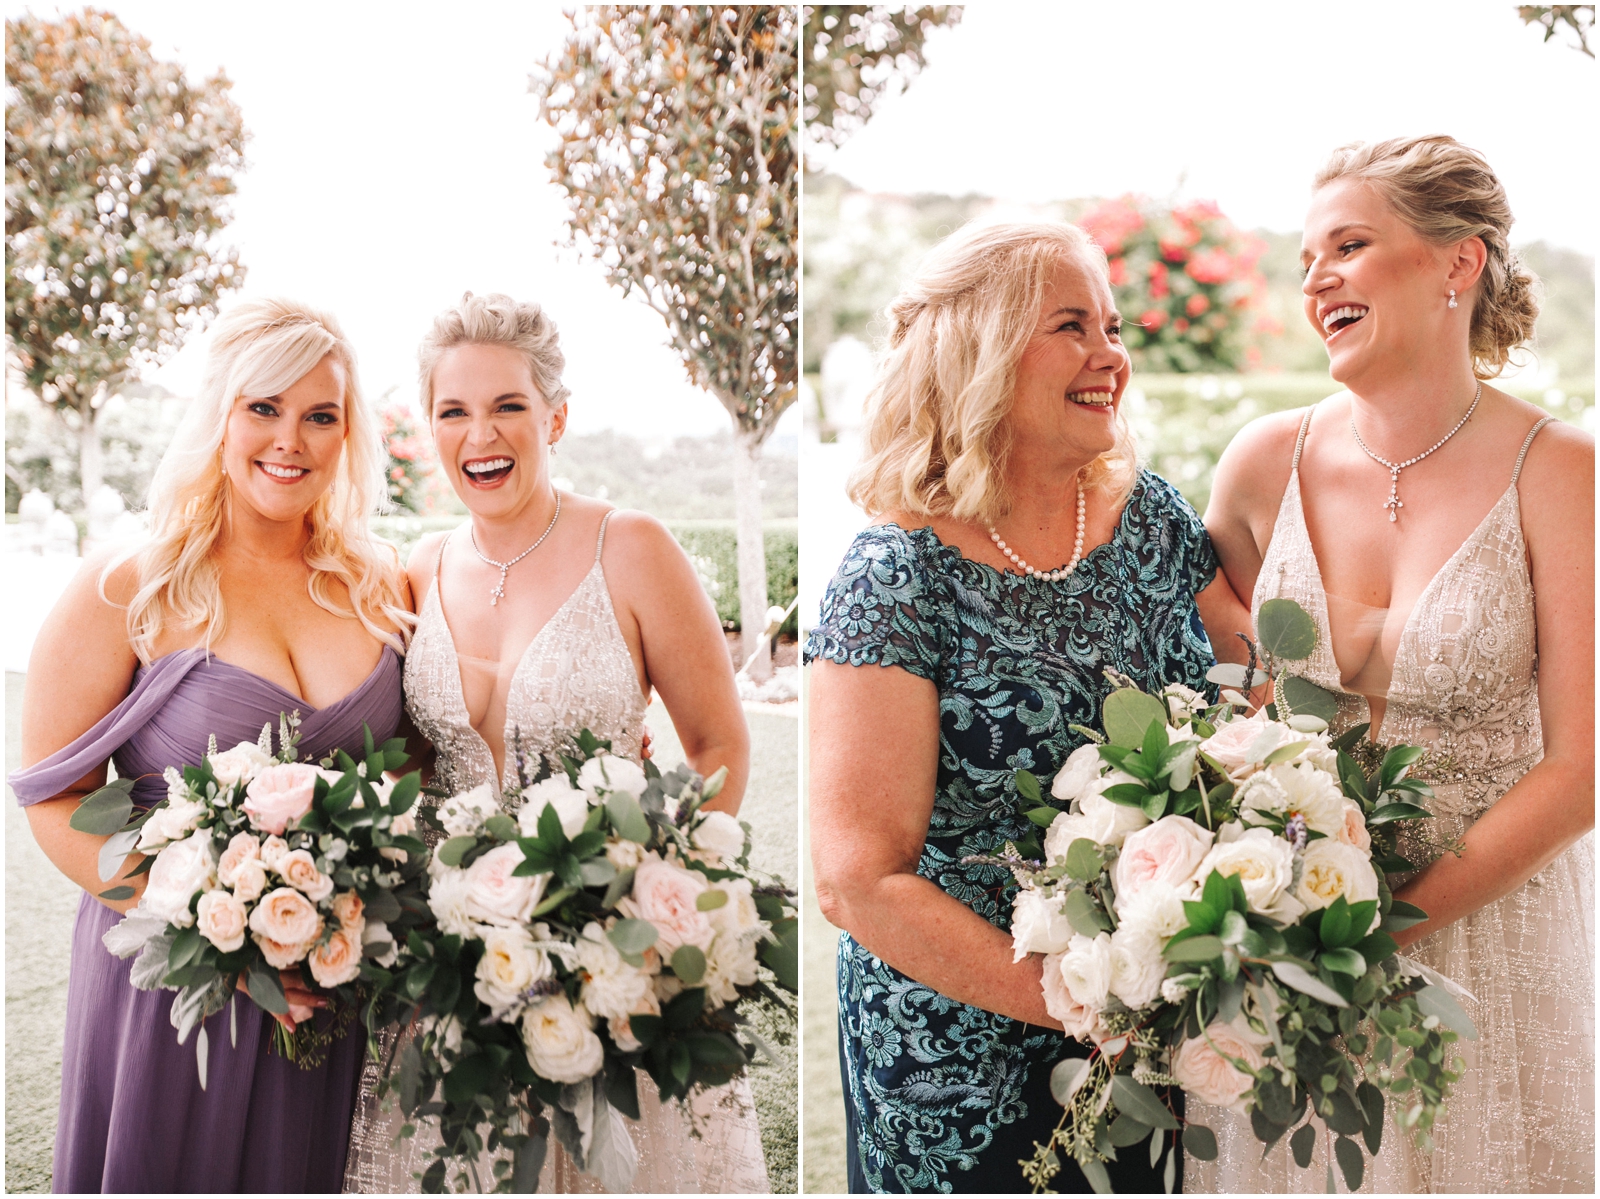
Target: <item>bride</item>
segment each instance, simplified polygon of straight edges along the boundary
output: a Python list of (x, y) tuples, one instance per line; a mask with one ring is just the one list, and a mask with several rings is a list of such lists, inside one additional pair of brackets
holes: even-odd
[[(1435, 783), (1428, 843), (1402, 843), (1402, 854), (1423, 867), (1395, 891), (1431, 918), (1397, 935), (1406, 953), (1468, 988), (1479, 1038), (1457, 1044), (1466, 1069), (1426, 1155), (1390, 1124), (1364, 1187), (1373, 1191), (1592, 1192), (1594, 1185), (1593, 439), (1486, 383), (1531, 336), (1537, 310), (1531, 280), (1507, 246), (1512, 216), (1502, 187), (1482, 156), (1445, 136), (1346, 146), (1317, 175), (1303, 246), (1305, 314), (1325, 340), (1332, 376), (1347, 389), (1307, 411), (1267, 417), (1246, 428), (1222, 457), (1206, 522), (1237, 594), (1298, 600), (1319, 625), (1308, 678), (1340, 695), (1336, 730), (1370, 720), (1373, 739), (1426, 747), (1415, 774)], [(1215, 1163), (1192, 1163), (1189, 1190), (1217, 1192), (1323, 1190), (1325, 1145), (1308, 1171), (1295, 1169), (1283, 1144), (1265, 1157), (1243, 1120), (1192, 1105), (1189, 1117), (1217, 1128), (1222, 1154)]]
[[(638, 761), (645, 745), (644, 713), (653, 688), (666, 704), (690, 766), (705, 775), (726, 766), (728, 780), (710, 807), (736, 812), (748, 776), (750, 743), (721, 629), (690, 564), (669, 533), (651, 517), (554, 490), (549, 461), (565, 428), (567, 392), (555, 325), (537, 304), (470, 295), (437, 318), (421, 349), (421, 395), (444, 469), (472, 516), (466, 526), (419, 542), (407, 568), (421, 607), (405, 670), (407, 711), (436, 749), (435, 783), (455, 793), (487, 782), (498, 793), (555, 756), (584, 728), (611, 742), (613, 751)], [(630, 1127), (639, 1156), (635, 1192), (754, 1192), (768, 1190), (761, 1143), (748, 1081), (696, 1094), (686, 1107), (661, 1102), (649, 1077), (639, 1073), (640, 1121)], [(353, 1123), (345, 1191), (413, 1191), (438, 1139), (393, 1140), (402, 1118), (375, 1099), (376, 1067), (369, 1061)], [(539, 1191), (600, 1191), (552, 1140)]]

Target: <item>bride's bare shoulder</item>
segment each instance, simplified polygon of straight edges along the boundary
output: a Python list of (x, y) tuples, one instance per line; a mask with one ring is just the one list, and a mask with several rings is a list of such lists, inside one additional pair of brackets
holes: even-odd
[(1293, 409), (1268, 414), (1250, 421), (1231, 439), (1219, 459), (1213, 483), (1211, 506), (1227, 509), (1249, 510), (1265, 503), (1275, 509), (1288, 483), (1297, 437), (1307, 409)]

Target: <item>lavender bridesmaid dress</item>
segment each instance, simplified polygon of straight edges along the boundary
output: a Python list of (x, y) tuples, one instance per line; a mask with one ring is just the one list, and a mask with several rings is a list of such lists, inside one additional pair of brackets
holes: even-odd
[[(228, 1008), (208, 1019), (208, 1090), (200, 1088), (193, 1039), (179, 1047), (169, 1016), (173, 992), (135, 990), (129, 980), (132, 959), (117, 959), (102, 946), (101, 937), (120, 917), (86, 892), (80, 901), (73, 939), (53, 1180), (55, 1192), (339, 1192), (364, 1042), (357, 1028), (333, 1044), (322, 1067), (306, 1071), (270, 1052), (269, 1017), (242, 996), (236, 996), (238, 1047), (230, 1045)], [(58, 794), (109, 757), (120, 777), (135, 777), (134, 802), (147, 807), (165, 796), (164, 768), (199, 763), (212, 733), (222, 748), (257, 739), (263, 724), (296, 709), (302, 714), (300, 758), (315, 761), (341, 747), (360, 754), (365, 723), (379, 741), (393, 736), (402, 717), (401, 658), (388, 647), (370, 676), (345, 698), (319, 710), (268, 680), (196, 649), (170, 653), (136, 672), (129, 696), (81, 738), (40, 763), (10, 775), (9, 783), (24, 807)]]

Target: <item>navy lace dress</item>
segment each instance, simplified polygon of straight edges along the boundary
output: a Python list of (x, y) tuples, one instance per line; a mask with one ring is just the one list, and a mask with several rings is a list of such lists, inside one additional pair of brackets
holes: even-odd
[[(897, 666), (937, 684), (940, 707), (940, 756), (933, 813), (917, 872), (1000, 928), (1009, 929), (1014, 883), (1002, 868), (961, 864), (964, 856), (990, 853), (1028, 834), (1012, 775), (1022, 767), (1048, 779), (1082, 740), (1068, 725), (1097, 726), (1109, 666), (1151, 689), (1172, 681), (1200, 688), (1214, 657), (1194, 601), (1217, 571), (1214, 550), (1196, 514), (1169, 483), (1142, 471), (1111, 541), (1090, 551), (1070, 577), (1054, 583), (1009, 573), (967, 559), (926, 529), (874, 526), (857, 536), (830, 586), (805, 656), (856, 666)], [(1061, 1034), (953, 1001), (891, 968), (845, 934), (838, 955), (841, 1066), (846, 1100), (848, 1166), (851, 1192), (1017, 1191), (1025, 1188), (1019, 1166), (1061, 1117), (1047, 1085), (1054, 1061), (1086, 1050)], [(1142, 1144), (1109, 1167), (1117, 1192), (1162, 1191)], [(1060, 1190), (1090, 1190), (1080, 1171), (1068, 1161), (1053, 1183)]]

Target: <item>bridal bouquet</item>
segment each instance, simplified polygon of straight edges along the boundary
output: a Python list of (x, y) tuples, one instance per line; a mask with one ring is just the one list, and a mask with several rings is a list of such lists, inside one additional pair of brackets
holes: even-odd
[[(441, 800), (437, 816), (444, 839), (428, 868), (433, 927), (412, 931), (401, 946), (370, 1020), (416, 1022), (417, 1034), (402, 1047), (385, 1087), (397, 1087), (405, 1115), (438, 1116), (443, 1141), (422, 1179), (423, 1190), (441, 1191), (450, 1162), (474, 1184), (525, 1192), (535, 1185), (552, 1129), (577, 1166), (614, 1191), (627, 1191), (637, 1162), (623, 1116), (639, 1118), (634, 1069), (647, 1071), (664, 1100), (685, 1097), (694, 1087), (724, 1084), (745, 1070), (759, 1041), (739, 1011), (740, 1002), (797, 990), (797, 935), (791, 890), (750, 870), (748, 828), (726, 813), (703, 809), (720, 788), (724, 771), (704, 781), (685, 766), (666, 772), (618, 757), (585, 730), (563, 770), (507, 791), (504, 811), (487, 785)], [(476, 1177), (479, 1157), (509, 1149), (489, 1181)]]
[[(399, 768), (407, 758), (400, 738), (375, 746), (368, 728), (362, 762), (340, 751), (318, 767), (296, 761), (297, 714), (280, 718), (280, 753), (272, 755), (270, 724), (258, 740), (218, 753), (214, 739), (199, 766), (167, 769), (168, 796), (132, 820), (131, 780), (118, 780), (88, 796), (73, 813), (72, 827), (109, 836), (100, 856), (100, 874), (107, 879), (130, 851), (146, 855), (129, 877), (148, 872), (149, 880), (139, 902), (102, 940), (117, 957), (135, 956), (130, 980), (141, 990), (175, 989), (171, 1018), (181, 1045), (195, 1029), (201, 1087), (207, 1080), (207, 1036), (202, 1021), (229, 1003), (241, 978), (252, 1000), (270, 1014), (289, 1012), (279, 970), (308, 970), (312, 987), (332, 999), (336, 1019), (332, 1031), (303, 1020), (292, 1035), (275, 1023), (274, 1034), (283, 1054), (309, 1068), (359, 1008), (356, 983), (374, 966), (364, 960), (394, 958), (388, 923), (403, 918), (403, 901), (420, 908), (425, 847), (415, 835), (412, 809), (421, 779), (415, 772), (391, 784), (382, 772)], [(124, 883), (101, 894), (106, 899), (129, 899), (135, 890)], [(237, 1013), (230, 1007), (230, 1038), (237, 1044)]]
[[(1071, 808), (1050, 806), (1034, 776), (1018, 771), (1016, 787), (1045, 833), (1041, 860), (1014, 851), (1005, 860), (1019, 883), (1012, 923), (1015, 956), (1043, 953), (1045, 1005), (1071, 1035), (1093, 1047), (1088, 1057), (1063, 1059), (1052, 1073), (1052, 1091), (1067, 1110), (1050, 1140), (1023, 1164), (1026, 1180), (1041, 1190), (1061, 1167), (1057, 1148), (1072, 1156), (1096, 1190), (1110, 1190), (1104, 1162), (1147, 1141), (1153, 1167), (1165, 1152), (1167, 1190), (1173, 1189), (1175, 1140), (1203, 1161), (1217, 1156), (1216, 1136), (1202, 1124), (1181, 1122), (1156, 1088), (1176, 1086), (1193, 1098), (1245, 1114), (1267, 1151), (1286, 1135), (1298, 1166), (1310, 1164), (1318, 1119), (1336, 1136), (1332, 1151), (1351, 1190), (1361, 1185), (1365, 1160), (1357, 1137), (1374, 1156), (1380, 1150), (1386, 1100), (1394, 1099), (1396, 1124), (1422, 1147), (1462, 1068), (1451, 1043), (1477, 1035), (1447, 980), (1399, 955), (1391, 933), (1426, 919), (1425, 912), (1392, 898), (1383, 872), (1411, 868), (1396, 852), (1395, 826), (1430, 815), (1418, 802), (1432, 791), (1408, 773), (1423, 751), (1404, 745), (1387, 750), (1365, 771), (1353, 756), (1366, 725), (1330, 740), (1323, 717), (1290, 710), (1280, 678), (1274, 705), (1246, 719), (1244, 696), (1226, 688), (1215, 705), (1181, 684), (1150, 696), (1114, 674), (1100, 733), (1072, 754), (1053, 780), (1050, 795)], [(1228, 682), (1265, 682), (1252, 665), (1217, 669)]]

